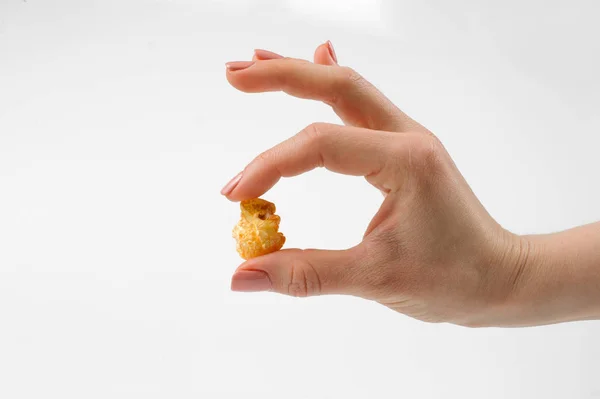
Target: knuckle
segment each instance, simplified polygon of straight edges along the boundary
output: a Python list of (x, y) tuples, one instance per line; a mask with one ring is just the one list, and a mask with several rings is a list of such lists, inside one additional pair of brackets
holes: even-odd
[(337, 92), (346, 93), (350, 91), (353, 91), (365, 85), (366, 82), (362, 75), (353, 69), (349, 67), (342, 67), (338, 70), (340, 71), (337, 80), (337, 84), (334, 91)]
[(291, 267), (289, 281), (287, 288), (287, 294), (294, 297), (305, 297), (319, 295), (321, 291), (321, 282), (314, 266), (308, 260), (296, 260), (292, 262)]
[(341, 102), (345, 101), (349, 93), (359, 90), (368, 84), (361, 74), (349, 67), (338, 67), (330, 70), (331, 85), (331, 89), (326, 100), (324, 102), (334, 107), (338, 106)]
[(268, 150), (261, 153), (256, 157), (256, 161), (265, 163), (269, 163), (269, 162), (272, 158), (272, 154), (271, 150)]
[(306, 140), (310, 143), (316, 144), (322, 139), (324, 135), (327, 131), (327, 124), (318, 122), (317, 123), (313, 123), (309, 125), (304, 129), (302, 130), (301, 134), (305, 140)]
[(442, 165), (444, 151), (440, 141), (435, 136), (419, 134), (413, 138), (410, 144), (410, 163), (416, 172), (423, 172), (429, 175), (439, 170)]
[(354, 86), (364, 81), (364, 79), (360, 73), (349, 67), (342, 67), (344, 81), (348, 84)]

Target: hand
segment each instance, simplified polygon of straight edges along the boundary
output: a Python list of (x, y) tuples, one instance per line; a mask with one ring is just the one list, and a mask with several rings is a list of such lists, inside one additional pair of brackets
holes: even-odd
[(521, 306), (514, 298), (521, 298), (522, 281), (530, 281), (531, 272), (528, 261), (531, 250), (531, 240), (510, 233), (494, 221), (477, 199), (440, 142), (431, 132), (407, 116), (361, 76), (350, 68), (339, 66), (329, 42), (316, 48), (314, 63), (258, 50), (253, 61), (228, 63), (227, 80), (236, 88), (245, 92), (283, 91), (296, 97), (320, 100), (331, 106), (347, 126), (318, 123), (310, 125), (298, 134), (255, 158), (222, 192), (231, 200), (236, 201), (261, 196), (283, 177), (295, 176), (318, 167), (324, 167), (334, 172), (363, 177), (386, 196), (381, 207), (370, 223), (361, 243), (350, 249), (340, 251), (288, 249), (247, 261), (238, 268), (232, 279), (232, 289), (236, 291), (270, 291), (296, 296), (331, 294), (348, 294), (376, 301), (406, 315), (428, 322), (449, 322), (465, 326), (528, 325), (533, 321), (536, 310)]

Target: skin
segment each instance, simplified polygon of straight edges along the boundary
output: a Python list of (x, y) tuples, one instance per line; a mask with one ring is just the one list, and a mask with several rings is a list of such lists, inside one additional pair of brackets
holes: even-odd
[(367, 229), (362, 242), (352, 248), (340, 251), (287, 249), (249, 260), (239, 266), (232, 278), (232, 290), (245, 292), (268, 291), (300, 297), (331, 294), (353, 295), (378, 302), (398, 312), (426, 322), (445, 322), (472, 327), (497, 326), (508, 327), (541, 325), (578, 320), (600, 319), (600, 222), (553, 234), (521, 237), (504, 229), (491, 217), (476, 197), (441, 143), (434, 134), (405, 114), (354, 70), (339, 65), (331, 43), (327, 42), (316, 49), (313, 62), (285, 57), (263, 50), (256, 50), (252, 61), (227, 63), (226, 78), (232, 86), (244, 92), (282, 91), (296, 97), (321, 101), (331, 106), (346, 126), (320, 123), (310, 125), (294, 136), (259, 155), (223, 189), (222, 194), (234, 202), (259, 197), (276, 184), (281, 177), (292, 177), (322, 166), (337, 173), (363, 177), (384, 195), (383, 203)]

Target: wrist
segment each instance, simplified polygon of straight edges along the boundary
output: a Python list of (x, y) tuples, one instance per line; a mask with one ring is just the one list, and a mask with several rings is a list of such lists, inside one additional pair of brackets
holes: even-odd
[(591, 225), (555, 234), (515, 236), (514, 254), (508, 270), (512, 270), (510, 282), (510, 293), (507, 298), (505, 311), (512, 313), (514, 326), (528, 326), (550, 324), (579, 320), (600, 319), (600, 240), (600, 225)]

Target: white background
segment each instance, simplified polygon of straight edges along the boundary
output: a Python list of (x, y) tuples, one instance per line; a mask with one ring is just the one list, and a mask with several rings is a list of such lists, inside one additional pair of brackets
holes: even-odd
[[(336, 1), (326, 0), (150, 1), (0, 0), (0, 398), (491, 398), (600, 398), (600, 321), (522, 329), (474, 329), (421, 323), (360, 299), (337, 297), (296, 299), (270, 294), (236, 294), (229, 291), (230, 275), (240, 262), (229, 234), (239, 215), (238, 207), (219, 196), (219, 189), (257, 154), (316, 121), (339, 122), (323, 104), (288, 98), (281, 94), (245, 95), (229, 87), (224, 77), (225, 61), (249, 59), (255, 46), (292, 56), (311, 58), (315, 46), (331, 38), (341, 63), (356, 68), (416, 119), (437, 133), (485, 206), (502, 225), (517, 233), (551, 232), (600, 219), (600, 112), (600, 25), (596, 24), (599, 8), (597, 1)], [(264, 197), (277, 203), (289, 247), (343, 248), (357, 243), (382, 197), (363, 180), (318, 171), (282, 182)]]

